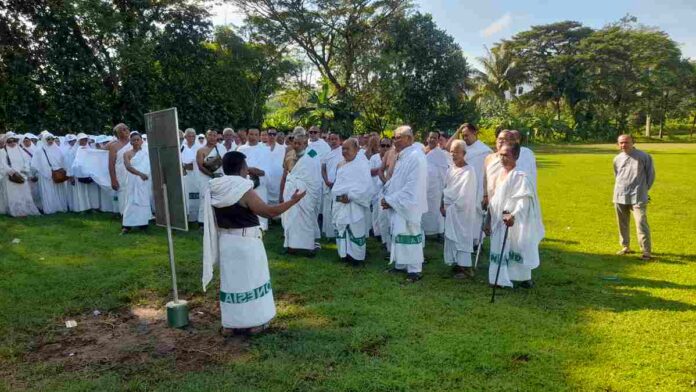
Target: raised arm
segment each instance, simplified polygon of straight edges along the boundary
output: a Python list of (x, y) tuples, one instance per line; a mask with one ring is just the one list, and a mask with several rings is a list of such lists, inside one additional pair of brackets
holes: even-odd
[(112, 143), (108, 148), (109, 153), (108, 160), (108, 165), (109, 173), (111, 181), (111, 186), (114, 191), (118, 191), (120, 187), (117, 177), (115, 164), (116, 166), (117, 150), (117, 143)]
[(241, 201), (245, 203), (254, 214), (267, 218), (273, 218), (281, 214), (299, 202), (305, 195), (306, 191), (300, 192), (296, 190), (289, 200), (276, 205), (268, 205), (261, 199), (255, 191), (250, 190), (242, 197)]

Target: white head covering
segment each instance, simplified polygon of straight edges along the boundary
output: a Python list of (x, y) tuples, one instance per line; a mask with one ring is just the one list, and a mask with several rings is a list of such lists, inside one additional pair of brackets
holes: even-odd
[(76, 137), (77, 142), (78, 141), (86, 138), (89, 138), (89, 136), (84, 133), (79, 133)]
[(38, 140), (38, 137), (35, 135), (31, 133), (25, 133), (24, 136), (24, 138), (29, 138), (31, 140)]
[(73, 134), (67, 134), (65, 137), (65, 141), (67, 141), (68, 142), (77, 140), (76, 136)]

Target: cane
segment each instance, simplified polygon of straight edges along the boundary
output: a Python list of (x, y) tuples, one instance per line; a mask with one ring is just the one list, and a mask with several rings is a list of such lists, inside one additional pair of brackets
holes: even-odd
[[(500, 271), (504, 256), (503, 255), (508, 235), (509, 226), (506, 225), (502, 247), (500, 254), (500, 258), (498, 262), (498, 266), (497, 270), (494, 284), (492, 292), (491, 303), (494, 303), (495, 299), (495, 295)], [(508, 213), (509, 212), (505, 211), (503, 213), (504, 215)]]
[(479, 234), (477, 251), (476, 254), (474, 266), (474, 271), (475, 269), (476, 271), (481, 252), (484, 230), (484, 229), (488, 215), (489, 212), (487, 207), (484, 213), (484, 214)]

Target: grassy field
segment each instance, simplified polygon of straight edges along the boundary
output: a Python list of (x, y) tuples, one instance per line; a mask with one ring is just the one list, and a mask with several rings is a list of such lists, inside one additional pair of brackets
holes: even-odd
[[(696, 145), (639, 145), (653, 155), (658, 173), (648, 213), (653, 233), (654, 262), (641, 262), (637, 255), (622, 257), (613, 255), (620, 248), (611, 199), (613, 145), (538, 148), (540, 194), (547, 235), (541, 246), (541, 267), (533, 273), (537, 288), (504, 290), (492, 305), (483, 267), (474, 281), (454, 281), (441, 261), (441, 243), (428, 243), (424, 280), (412, 285), (403, 284), (403, 277), (384, 273), (385, 263), (375, 241), (370, 242), (368, 267), (357, 269), (338, 264), (333, 246), (325, 246), (316, 259), (291, 259), (281, 254), (280, 231), (272, 230), (266, 241), (279, 314), (269, 334), (226, 344), (238, 345), (238, 356), (181, 367), (186, 355), (140, 353), (140, 362), (95, 363), (79, 367), (70, 366), (70, 361), (36, 361), (39, 344), (81, 331), (65, 332), (64, 320), (71, 318), (85, 319), (95, 309), (117, 313), (139, 306), (161, 307), (170, 297), (165, 231), (152, 227), (149, 234), (118, 235), (119, 223), (107, 215), (58, 215), (25, 219), (0, 218), (0, 375), (0, 389), (82, 390), (389, 391), (517, 390), (521, 391), (590, 390), (614, 391), (693, 390), (696, 383), (696, 187), (690, 173), (696, 165)], [(202, 309), (214, 309), (216, 290), (202, 293), (200, 285), (200, 233), (175, 233), (181, 294)], [(213, 318), (205, 328), (213, 335), (217, 327)]]

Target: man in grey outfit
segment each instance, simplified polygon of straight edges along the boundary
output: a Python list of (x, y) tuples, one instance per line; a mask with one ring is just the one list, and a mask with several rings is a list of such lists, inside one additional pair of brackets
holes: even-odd
[(651, 260), (651, 237), (646, 213), (649, 200), (648, 192), (654, 183), (655, 177), (655, 171), (652, 158), (649, 154), (635, 148), (631, 135), (619, 135), (618, 140), (618, 145), (621, 151), (613, 160), (613, 165), (615, 177), (615, 183), (613, 197), (619, 228), (620, 242), (623, 248), (616, 254), (624, 255), (632, 252), (630, 248), (630, 236), (629, 221), (632, 212), (636, 225), (638, 239), (642, 252), (642, 260)]

